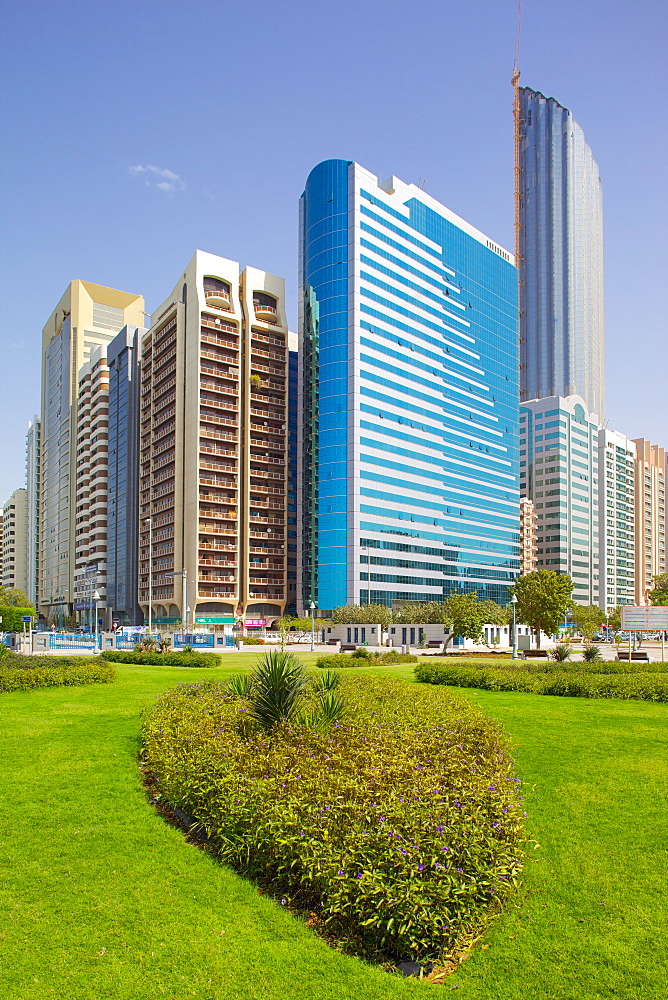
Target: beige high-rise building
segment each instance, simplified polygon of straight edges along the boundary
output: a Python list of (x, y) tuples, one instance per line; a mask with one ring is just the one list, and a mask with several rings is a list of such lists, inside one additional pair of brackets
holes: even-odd
[(2, 586), (8, 588), (16, 588), (26, 592), (28, 588), (27, 573), (27, 493), (26, 489), (22, 488), (14, 491), (2, 508), (2, 571), (1, 578)]
[(95, 604), (95, 591), (99, 594), (98, 604), (99, 616), (104, 620), (106, 613), (108, 462), (109, 374), (105, 344), (92, 349), (90, 359), (80, 370), (77, 407), (75, 568), (74, 577), (74, 608), (80, 621), (92, 626)]
[(665, 504), (666, 476), (666, 449), (641, 438), (634, 441), (636, 451), (635, 470), (635, 600), (637, 605), (649, 604), (648, 592), (653, 588), (653, 577), (666, 572), (666, 527)]
[(77, 280), (70, 284), (44, 327), (42, 342), (42, 409), (40, 479), (39, 576), (38, 589), (41, 612), (49, 619), (62, 623), (72, 612), (75, 601), (74, 583), (76, 526), (76, 462), (78, 373), (97, 346), (107, 344), (125, 324), (143, 326), (144, 301), (141, 296)]
[(286, 605), (287, 566), (286, 503), (288, 468), (288, 375), (289, 343), (283, 279), (249, 267), (240, 272), (238, 263), (197, 250), (170, 295), (152, 315), (150, 328), (142, 342), (140, 425), (140, 536), (139, 603), (147, 618), (150, 597), (153, 621), (182, 621), (189, 624), (214, 624), (233, 621), (235, 617), (272, 620), (281, 615)]
[(525, 497), (520, 497), (520, 576), (526, 575), (534, 571), (537, 567), (537, 520), (533, 501)]

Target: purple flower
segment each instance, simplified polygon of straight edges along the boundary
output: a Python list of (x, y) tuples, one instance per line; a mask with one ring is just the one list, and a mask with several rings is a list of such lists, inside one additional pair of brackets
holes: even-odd
[(344, 875), (344, 871), (342, 870), (338, 870), (337, 874), (340, 876)]
[(421, 871), (423, 871), (425, 867), (425, 865), (423, 864), (419, 864), (418, 866), (418, 870)]
[(361, 879), (363, 878), (363, 872), (362, 874), (361, 872), (356, 875), (356, 878)]
[(463, 871), (463, 869), (461, 867), (457, 867), (456, 870), (458, 873), (462, 873)]
[(285, 898), (280, 900), (282, 906), (287, 904), (287, 900)]
[(406, 855), (408, 853), (407, 850), (403, 849), (401, 849), (401, 853), (404, 855)]
[(436, 828), (437, 832), (441, 833), (445, 828), (442, 826), (437, 826)]

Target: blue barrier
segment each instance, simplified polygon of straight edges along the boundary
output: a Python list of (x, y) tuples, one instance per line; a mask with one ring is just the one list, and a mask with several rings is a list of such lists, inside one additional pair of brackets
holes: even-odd
[(89, 637), (83, 637), (77, 634), (56, 634), (49, 635), (49, 645), (50, 649), (57, 649), (80, 650), (93, 651), (99, 647), (99, 636), (93, 638)]
[(215, 636), (212, 634), (183, 634), (183, 635), (173, 635), (173, 644), (174, 648), (181, 648), (184, 646), (213, 647), (215, 644)]

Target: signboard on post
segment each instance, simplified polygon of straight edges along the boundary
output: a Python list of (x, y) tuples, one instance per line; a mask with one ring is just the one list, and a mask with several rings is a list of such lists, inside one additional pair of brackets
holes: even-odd
[(659, 631), (668, 630), (668, 606), (644, 606), (640, 607), (628, 606), (621, 606), (621, 627), (623, 631)]
[(22, 616), (22, 618), (21, 619), (23, 623), (30, 623), (32, 620), (32, 616)]

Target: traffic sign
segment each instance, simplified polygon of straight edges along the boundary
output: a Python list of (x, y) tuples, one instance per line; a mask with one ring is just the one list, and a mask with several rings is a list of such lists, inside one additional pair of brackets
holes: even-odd
[(639, 630), (656, 631), (668, 629), (668, 606), (643, 606), (639, 607), (629, 606), (623, 606), (621, 610), (621, 627), (623, 631)]
[(32, 620), (32, 616), (22, 616), (22, 618), (21, 619), (23, 623), (30, 623)]

